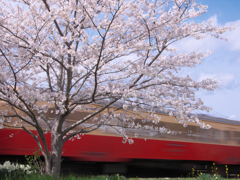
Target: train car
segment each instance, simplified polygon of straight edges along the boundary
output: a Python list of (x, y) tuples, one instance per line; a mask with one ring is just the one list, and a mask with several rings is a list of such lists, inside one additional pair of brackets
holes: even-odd
[[(160, 123), (156, 124), (148, 123), (156, 127), (164, 127), (173, 131), (162, 133), (155, 131), (130, 129), (134, 143), (128, 143), (120, 136), (109, 127), (102, 127), (95, 131), (72, 139), (68, 141), (64, 144), (62, 153), (63, 161), (63, 169), (69, 168), (74, 171), (78, 172), (94, 174), (113, 174), (117, 173), (129, 176), (155, 177), (158, 176), (187, 176), (194, 168), (196, 172), (209, 173), (213, 171), (213, 163), (217, 163), (218, 171), (222, 176), (226, 176), (225, 165), (228, 165), (228, 176), (237, 176), (240, 172), (240, 122), (203, 115), (199, 115), (199, 118), (207, 124), (211, 125), (211, 129), (201, 129), (197, 124), (190, 124), (186, 127), (176, 122), (174, 118), (167, 115), (161, 112), (157, 114), (161, 117)], [(0, 156), (2, 161), (10, 158), (14, 159), (22, 157), (25, 155), (32, 155), (38, 145), (33, 138), (22, 129), (5, 128), (0, 130)], [(89, 114), (86, 112), (76, 112), (67, 119), (66, 124), (74, 122), (78, 119)], [(46, 133), (46, 137), (49, 145), (50, 143), (50, 133)], [(139, 134), (136, 138), (134, 134)], [(142, 122), (139, 118), (137, 121)], [(32, 132), (37, 133), (34, 129)], [(49, 114), (49, 117), (54, 115)]]

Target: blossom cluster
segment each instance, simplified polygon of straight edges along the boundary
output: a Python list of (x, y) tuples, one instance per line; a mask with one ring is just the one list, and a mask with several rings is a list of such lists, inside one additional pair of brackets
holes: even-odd
[(12, 163), (12, 165), (10, 161), (6, 161), (2, 166), (0, 163), (0, 171), (3, 170), (8, 170), (6, 171), (11, 172), (17, 170), (21, 170), (25, 172), (26, 174), (30, 174), (34, 171), (30, 171), (31, 169), (32, 168), (28, 165), (18, 164), (18, 163), (16, 164)]
[[(157, 124), (160, 120), (156, 112), (164, 112), (186, 127), (189, 123), (194, 123), (206, 129), (211, 127), (201, 121), (192, 113), (198, 110), (207, 112), (211, 110), (201, 99), (196, 97), (196, 92), (200, 90), (213, 91), (219, 88), (216, 81), (209, 79), (197, 81), (190, 77), (180, 74), (183, 69), (196, 67), (211, 52), (202, 52), (198, 51), (189, 53), (179, 52), (171, 45), (185, 38), (203, 39), (209, 36), (222, 39), (221, 34), (234, 28), (232, 26), (217, 27), (210, 21), (196, 23), (191, 20), (207, 11), (207, 6), (197, 3), (193, 0), (127, 0), (80, 0), (0, 0), (0, 129), (7, 127), (22, 128), (34, 137), (45, 159), (49, 162), (56, 157), (60, 158), (52, 166), (54, 172), (60, 161), (62, 146), (67, 140), (80, 139), (79, 133), (85, 134), (105, 126), (114, 129), (123, 137), (125, 142), (133, 143), (133, 140), (128, 138), (128, 132), (136, 134), (133, 129), (149, 130), (152, 134), (156, 132), (177, 134), (163, 127), (155, 127), (150, 123)], [(51, 154), (48, 150), (46, 141), (44, 129), (48, 129), (51, 134)], [(77, 122), (71, 120), (71, 114), (77, 111), (85, 113), (84, 117), (79, 115)], [(38, 131), (38, 136), (28, 130), (28, 126)], [(142, 123), (136, 120), (143, 119)], [(51, 174), (50, 169), (45, 170)]]

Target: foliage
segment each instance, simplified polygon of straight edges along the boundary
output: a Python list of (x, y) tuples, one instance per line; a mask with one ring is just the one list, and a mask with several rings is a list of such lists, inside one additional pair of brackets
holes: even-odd
[(213, 180), (218, 180), (222, 179), (221, 175), (218, 174), (214, 174), (212, 177)]
[[(224, 180), (219, 175), (217, 176), (212, 176), (209, 174), (202, 174), (197, 178), (153, 178), (126, 178), (123, 176), (116, 175), (108, 176), (104, 175), (92, 176), (79, 176), (74, 174), (71, 174), (67, 175), (61, 175), (59, 179), (62, 180), (213, 180), (220, 179)], [(16, 171), (12, 171), (12, 173), (7, 174), (3, 174), (0, 170), (0, 180), (54, 180), (57, 179), (53, 176), (44, 174), (35, 173), (27, 174), (20, 174)]]
[[(228, 177), (228, 168), (226, 164), (225, 166), (226, 171), (227, 179)], [(239, 175), (238, 176), (239, 178)]]
[(11, 161), (6, 161), (2, 166), (0, 163), (0, 179), (5, 180), (10, 179), (8, 180), (19, 179), (22, 177), (25, 177), (27, 173), (28, 174), (32, 174), (33, 172), (30, 166), (29, 165), (25, 165), (16, 163), (16, 164), (9, 162)]
[(90, 179), (103, 180), (126, 180), (128, 179), (123, 176), (119, 176), (117, 173), (117, 175), (107, 176), (96, 176), (89, 179), (90, 180)]
[[(0, 170), (0, 180), (54, 180), (57, 179), (53, 176), (44, 174), (35, 173), (29, 174), (21, 174), (17, 171), (15, 171), (11, 173), (7, 173), (3, 174)], [(65, 176), (61, 175), (59, 179), (62, 180), (126, 180), (128, 179), (122, 176), (117, 175), (109, 176), (100, 176), (102, 175), (94, 176), (78, 176), (73, 174), (69, 174), (71, 175)]]
[(223, 179), (219, 174), (215, 174), (211, 176), (210, 174), (201, 173), (198, 178), (200, 180), (219, 180)]
[(29, 164), (32, 168), (33, 169), (37, 172), (40, 172), (38, 173), (43, 174), (45, 171), (45, 164), (41, 159), (40, 153), (40, 149), (37, 149), (37, 147), (35, 148), (36, 150), (37, 151), (33, 152), (34, 156), (29, 156), (25, 155), (25, 157)]
[[(187, 37), (202, 39), (209, 35), (221, 39), (220, 35), (232, 27), (216, 27), (211, 24), (211, 20), (200, 23), (194, 23), (191, 19), (206, 12), (207, 6), (195, 3), (194, 0), (169, 0), (163, 1), (137, 0), (19, 0), (0, 0), (0, 99), (2, 107), (0, 109), (0, 129), (5, 126), (22, 128), (30, 134), (37, 142), (45, 161), (46, 173), (60, 176), (61, 153), (63, 145), (69, 138), (78, 138), (79, 134), (91, 132), (99, 128), (111, 127), (124, 137), (124, 142), (134, 143), (129, 134), (140, 129), (155, 131), (162, 133), (172, 133), (169, 129), (162, 127), (153, 127), (146, 124), (150, 121), (157, 124), (161, 118), (154, 113), (158, 110), (164, 111), (186, 127), (189, 122), (198, 124), (202, 128), (211, 128), (196, 117), (190, 113), (195, 110), (203, 110), (207, 111), (211, 109), (203, 104), (202, 100), (195, 97), (195, 92), (200, 89), (204, 89), (212, 91), (218, 87), (216, 82), (208, 79), (197, 82), (189, 76), (182, 76), (178, 73), (181, 69), (198, 65), (209, 53), (196, 52), (186, 53), (180, 53), (171, 45)], [(86, 111), (90, 114), (69, 124), (64, 123), (70, 114), (75, 111)], [(51, 132), (51, 154), (45, 136), (47, 132)], [(33, 134), (28, 128), (30, 127), (37, 130), (38, 134)], [(136, 118), (143, 118), (144, 122), (135, 122)]]
[(191, 172), (192, 177), (195, 177), (195, 170), (196, 169), (192, 168), (192, 174)]
[(217, 174), (217, 168), (215, 164), (216, 163), (213, 163), (213, 167), (211, 167), (212, 171), (213, 174)]
[(201, 173), (198, 178), (200, 180), (211, 180), (212, 178), (210, 174)]

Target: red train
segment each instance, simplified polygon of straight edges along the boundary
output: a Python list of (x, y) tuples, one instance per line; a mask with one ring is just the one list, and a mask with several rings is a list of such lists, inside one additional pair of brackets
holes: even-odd
[[(74, 171), (80, 172), (88, 172), (92, 174), (99, 173), (117, 173), (124, 174), (128, 176), (175, 176), (186, 176), (193, 168), (202, 172), (212, 173), (212, 163), (218, 164), (218, 172), (224, 176), (226, 175), (225, 170), (225, 165), (228, 165), (229, 171), (229, 176), (237, 176), (240, 172), (240, 122), (206, 116), (199, 116), (203, 121), (211, 125), (212, 129), (200, 129), (197, 125), (191, 124), (185, 128), (170, 117), (165, 114), (161, 114), (162, 118), (158, 126), (162, 126), (177, 131), (181, 131), (181, 134), (175, 135), (167, 133), (163, 134), (156, 131), (142, 131), (137, 134), (141, 135), (135, 139), (133, 136), (134, 144), (123, 143), (123, 138), (113, 133), (110, 129), (102, 128), (90, 134), (86, 134), (77, 139), (67, 141), (64, 146), (62, 154), (63, 158), (63, 168), (70, 168)], [(19, 157), (23, 155), (32, 155), (38, 145), (33, 138), (22, 129), (2, 129), (0, 132), (0, 151), (1, 159), (8, 157)], [(50, 143), (50, 133), (45, 135)]]

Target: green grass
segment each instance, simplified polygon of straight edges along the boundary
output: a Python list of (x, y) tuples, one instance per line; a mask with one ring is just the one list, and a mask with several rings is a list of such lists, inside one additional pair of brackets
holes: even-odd
[[(83, 176), (70, 175), (66, 176), (62, 176), (61, 175), (60, 180), (200, 180), (197, 178), (160, 178), (126, 178), (122, 176)], [(55, 180), (55, 178), (51, 176), (46, 175), (32, 174), (33, 175), (29, 175), (18, 177), (12, 177), (14, 176), (8, 177), (0, 177), (1, 180)], [(223, 178), (220, 180), (229, 180)], [(207, 180), (214, 180), (211, 178)]]
[[(123, 176), (116, 175), (110, 176), (105, 176), (101, 175), (97, 176), (79, 176), (74, 174), (71, 174), (67, 175), (61, 175), (60, 179), (58, 180), (217, 180), (211, 176), (207, 176), (203, 178), (200, 177), (196, 178), (191, 177), (187, 178), (137, 178), (139, 177), (133, 178), (126, 178)], [(35, 174), (28, 174), (30, 175), (24, 174), (20, 174), (16, 172), (8, 173), (1, 173), (1, 170), (0, 172), (0, 180), (56, 180), (55, 177), (47, 175)], [(230, 180), (225, 178), (219, 178), (221, 179), (216, 179), (219, 180)]]
[[(31, 175), (24, 174), (18, 175), (20, 174), (8, 173), (0, 173), (0, 180), (55, 180), (55, 177), (47, 175), (35, 174), (29, 174)], [(80, 176), (72, 174), (65, 176), (61, 176), (59, 180), (128, 180), (125, 177), (116, 175), (114, 176)]]

